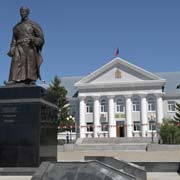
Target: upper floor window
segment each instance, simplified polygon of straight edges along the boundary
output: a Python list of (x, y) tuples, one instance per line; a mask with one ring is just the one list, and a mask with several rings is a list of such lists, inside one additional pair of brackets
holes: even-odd
[(118, 99), (116, 103), (116, 110), (119, 114), (119, 112), (124, 112), (124, 101), (122, 99)]
[(156, 111), (156, 105), (155, 98), (151, 97), (148, 99), (148, 111), (152, 112)]
[(93, 111), (93, 102), (90, 98), (88, 101), (87, 99), (86, 106), (86, 112), (88, 113), (92, 113)]
[(101, 99), (101, 112), (107, 112), (107, 102), (104, 98), (102, 101)]
[(175, 101), (168, 101), (168, 111), (171, 112), (175, 112), (176, 108), (175, 107)]
[(133, 98), (132, 103), (133, 107), (133, 111), (140, 111), (140, 103), (139, 98)]

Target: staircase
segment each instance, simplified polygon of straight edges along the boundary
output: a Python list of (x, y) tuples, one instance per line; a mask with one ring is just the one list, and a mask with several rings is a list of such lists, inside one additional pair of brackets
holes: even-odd
[[(130, 138), (126, 137), (122, 137), (120, 138), (84, 138), (81, 140), (81, 144), (108, 144), (106, 143), (111, 144), (115, 144), (130, 143), (151, 143), (152, 139), (149, 137), (136, 137)], [(157, 138), (154, 137), (154, 142), (157, 142)]]
[[(79, 138), (76, 142), (75, 147), (74, 145), (75, 150), (113, 150), (132, 151), (146, 151), (148, 142), (149, 143), (151, 143), (151, 138), (146, 138), (138, 137), (130, 138), (124, 137), (126, 138), (85, 138), (81, 139)], [(155, 141), (157, 141), (156, 139)]]

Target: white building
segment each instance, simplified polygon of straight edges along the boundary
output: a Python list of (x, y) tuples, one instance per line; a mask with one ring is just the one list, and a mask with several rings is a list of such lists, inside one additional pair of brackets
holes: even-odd
[(65, 77), (61, 79), (62, 83), (68, 91), (72, 115), (74, 115), (76, 119), (76, 124), (79, 131), (80, 138), (90, 137), (88, 138), (97, 137), (148, 137), (152, 135), (152, 130), (155, 135), (159, 128), (160, 124), (162, 124), (163, 118), (173, 118), (175, 111), (175, 103), (179, 101), (180, 95), (176, 87), (179, 82), (180, 73), (151, 73), (120, 58), (116, 57), (111, 61), (93, 72), (84, 77)]

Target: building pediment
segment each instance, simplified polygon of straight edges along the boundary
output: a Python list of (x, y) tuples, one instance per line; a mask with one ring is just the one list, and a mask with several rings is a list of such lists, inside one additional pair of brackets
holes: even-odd
[(97, 86), (105, 87), (103, 86), (109, 87), (107, 86), (115, 87), (119, 86), (124, 87), (131, 83), (135, 85), (140, 86), (148, 83), (152, 85), (152, 83), (158, 84), (159, 83), (165, 83), (165, 80), (160, 78), (160, 77), (141, 68), (126, 61), (121, 58), (117, 57), (108, 63), (98, 69), (90, 74), (86, 76), (76, 83), (75, 82), (75, 86), (79, 88), (82, 87), (99, 87)]

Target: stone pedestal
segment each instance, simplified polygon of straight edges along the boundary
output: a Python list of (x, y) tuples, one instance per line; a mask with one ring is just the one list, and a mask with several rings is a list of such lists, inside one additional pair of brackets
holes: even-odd
[(0, 167), (35, 167), (40, 165), (41, 161), (52, 160), (57, 161), (57, 130), (55, 121), (57, 117), (57, 108), (55, 104), (55, 99), (48, 91), (43, 88), (38, 86), (20, 85), (13, 85), (9, 86), (4, 86), (0, 87)]

